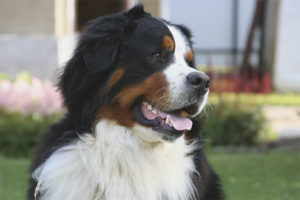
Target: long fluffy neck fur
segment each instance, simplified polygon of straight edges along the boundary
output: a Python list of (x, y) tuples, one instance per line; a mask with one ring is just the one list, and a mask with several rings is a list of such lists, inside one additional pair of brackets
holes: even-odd
[(191, 178), (191, 173), (195, 171), (192, 157), (187, 155), (192, 151), (192, 146), (186, 144), (183, 137), (179, 138), (174, 143), (164, 142), (157, 143), (154, 145), (147, 145), (139, 139), (131, 129), (117, 125), (113, 122), (102, 120), (96, 125), (96, 134), (86, 134), (80, 137), (79, 140), (58, 150), (41, 166), (35, 171), (33, 176), (38, 182), (36, 193), (39, 192), (41, 200), (58, 200), (56, 199), (73, 200), (81, 199), (90, 200), (94, 199), (105, 200), (121, 199), (130, 200), (138, 199), (151, 200), (160, 200), (164, 199), (177, 200), (184, 200), (189, 199), (194, 196), (194, 187)]

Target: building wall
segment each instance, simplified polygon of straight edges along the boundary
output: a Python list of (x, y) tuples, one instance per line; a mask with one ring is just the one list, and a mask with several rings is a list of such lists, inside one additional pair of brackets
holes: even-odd
[(159, 17), (159, 0), (141, 0), (139, 1), (143, 4), (146, 11), (152, 14), (152, 16)]
[(300, 50), (300, 11), (300, 1), (282, 0), (280, 2), (279, 11), (277, 31), (276, 48), (275, 53), (274, 78), (274, 85), (277, 90), (283, 92), (300, 92), (300, 58), (299, 54)]
[(0, 34), (6, 33), (23, 34), (53, 34), (55, 25), (54, 24), (54, 0), (0, 0)]
[[(66, 0), (0, 0), (0, 73), (5, 73), (10, 77), (15, 77), (19, 72), (26, 71), (34, 76), (43, 79), (49, 79), (55, 82), (58, 66), (58, 42), (55, 23), (55, 19), (57, 19), (57, 12), (55, 12), (55, 7), (59, 1), (61, 5)], [(60, 9), (61, 15), (62, 15), (66, 12), (62, 9)]]
[(13, 35), (9, 36), (0, 37), (0, 73), (5, 72), (11, 77), (13, 77), (19, 73), (23, 71), (29, 72), (34, 76), (43, 79), (49, 79), (55, 81), (57, 70), (57, 41), (55, 37), (36, 36), (32, 37), (28, 36), (17, 36)]
[[(233, 64), (232, 60), (231, 49), (234, 48), (233, 43), (233, 19), (232, 21), (233, 13), (233, 0), (222, 0), (218, 1), (206, 0), (168, 0), (169, 7), (169, 19), (175, 23), (183, 24), (190, 28), (193, 34), (194, 48), (202, 50), (222, 50), (227, 51), (227, 53), (219, 54), (206, 54), (202, 53), (196, 56), (196, 65), (203, 65), (210, 64), (214, 66), (230, 66)], [(238, 32), (236, 48), (241, 52), (245, 47), (246, 41), (252, 18), (255, 6), (255, 0), (239, 0), (238, 9), (238, 27), (237, 25)], [(238, 62), (241, 62), (241, 53), (238, 56)], [(251, 61), (255, 63), (258, 60), (252, 57)]]

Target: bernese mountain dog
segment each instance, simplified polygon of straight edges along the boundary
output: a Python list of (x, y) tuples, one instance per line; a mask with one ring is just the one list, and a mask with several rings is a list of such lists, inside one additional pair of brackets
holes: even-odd
[(204, 108), (209, 91), (209, 79), (207, 75), (195, 69), (190, 31), (184, 26), (171, 23), (162, 19), (156, 18), (145, 12), (142, 5), (137, 5), (128, 11), (97, 18), (90, 23), (81, 37), (72, 57), (66, 65), (60, 77), (59, 85), (67, 112), (62, 120), (53, 126), (44, 136), (36, 157), (31, 168), (32, 175), (28, 196), (30, 200), (143, 200), (218, 200), (223, 198), (218, 177), (210, 167), (201, 148), (200, 122), (197, 117)]

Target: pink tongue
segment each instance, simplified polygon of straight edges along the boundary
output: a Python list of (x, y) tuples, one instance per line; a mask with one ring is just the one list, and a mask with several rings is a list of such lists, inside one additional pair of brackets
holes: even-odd
[(170, 121), (173, 126), (176, 130), (191, 130), (192, 126), (192, 121), (190, 119), (177, 116), (173, 115), (170, 115)]
[(152, 120), (158, 117), (159, 116), (163, 119), (165, 119), (167, 116), (168, 115), (170, 116), (170, 122), (174, 128), (174, 129), (179, 130), (191, 130), (192, 126), (192, 122), (190, 119), (174, 115), (168, 114), (167, 114), (157, 109), (157, 114), (152, 113), (150, 110), (149, 111), (145, 105), (142, 105), (141, 108), (142, 114), (143, 112), (144, 117), (150, 120)]

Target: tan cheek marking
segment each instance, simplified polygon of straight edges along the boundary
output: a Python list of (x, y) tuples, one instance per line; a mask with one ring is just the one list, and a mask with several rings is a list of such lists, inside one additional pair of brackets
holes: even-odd
[(146, 100), (150, 102), (154, 102), (157, 107), (164, 107), (168, 105), (168, 99), (169, 93), (168, 88), (168, 84), (165, 77), (161, 72), (157, 72), (151, 76), (141, 83), (132, 85), (122, 89), (118, 95), (109, 103), (104, 105), (100, 110), (100, 111), (96, 119), (103, 118), (115, 121), (119, 124), (128, 127), (133, 127), (135, 123), (132, 118), (130, 110), (132, 105), (138, 97), (143, 96)]
[(192, 51), (190, 50), (188, 50), (185, 57), (188, 62), (191, 62), (193, 58), (193, 56), (194, 56)]
[(162, 46), (166, 48), (168, 51), (173, 51), (174, 47), (175, 46), (173, 41), (172, 38), (171, 38), (168, 36), (164, 36), (162, 42)]
[(109, 77), (109, 78), (105, 87), (105, 91), (107, 91), (115, 84), (120, 80), (123, 75), (125, 70), (123, 69), (125, 68), (121, 68), (117, 70)]
[[(116, 97), (122, 106), (127, 106), (131, 104), (136, 98), (140, 96), (144, 96), (148, 102), (154, 102), (156, 106), (165, 106), (166, 101), (165, 103), (164, 99), (166, 100), (167, 98), (161, 98), (162, 96), (167, 97), (169, 92), (168, 89), (168, 84), (165, 77), (161, 72), (157, 72), (149, 77), (143, 82), (138, 84), (133, 85), (123, 89)], [(155, 102), (158, 98), (159, 99), (161, 100), (159, 102)]]
[(113, 102), (106, 104), (101, 108), (99, 113), (97, 117), (97, 119), (101, 119), (99, 118), (111, 120), (116, 122), (120, 125), (128, 127), (133, 127), (134, 123), (130, 116), (131, 114), (129, 109), (127, 108), (122, 107), (118, 102)]

